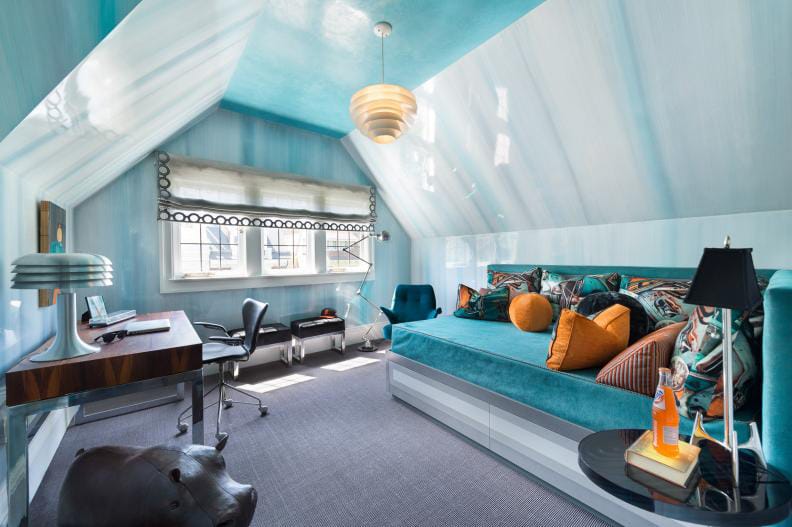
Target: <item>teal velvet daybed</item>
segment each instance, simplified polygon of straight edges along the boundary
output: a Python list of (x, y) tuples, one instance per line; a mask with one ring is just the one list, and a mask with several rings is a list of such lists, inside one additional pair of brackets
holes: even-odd
[[(523, 332), (509, 323), (447, 317), (395, 325), (389, 357), (389, 389), (393, 395), (418, 408), (623, 525), (637, 522), (671, 526), (675, 523), (614, 501), (590, 485), (576, 467), (576, 443), (591, 431), (618, 428), (650, 428), (652, 398), (647, 396), (594, 382), (598, 369), (563, 372), (550, 370), (544, 365), (552, 330), (540, 333)], [(763, 271), (758, 273), (770, 280), (765, 296), (765, 322), (763, 330), (762, 381), (750, 403), (736, 414), (736, 426), (742, 441), (748, 436), (747, 421), (760, 421), (764, 447), (769, 461), (790, 476), (792, 472), (792, 447), (786, 435), (792, 430), (792, 380), (787, 372), (788, 357), (792, 357), (792, 271)], [(544, 269), (565, 274), (592, 274), (618, 272), (624, 275), (669, 278), (692, 278), (695, 269), (561, 266), (538, 265)], [(489, 270), (512, 272), (526, 271), (535, 265), (492, 265)], [(716, 437), (722, 437), (722, 421), (711, 421), (705, 427)], [(691, 421), (683, 418), (680, 423), (683, 434), (690, 430)]]

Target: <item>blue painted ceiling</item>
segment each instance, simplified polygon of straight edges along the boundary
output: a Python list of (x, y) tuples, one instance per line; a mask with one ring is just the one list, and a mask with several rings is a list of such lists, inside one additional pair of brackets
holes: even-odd
[(394, 32), (385, 42), (386, 82), (400, 84), (412, 89), (432, 77), (538, 5), (540, 0), (269, 0), (260, 16), (221, 104), (227, 108), (341, 137), (354, 128), (348, 114), (348, 102), (354, 92), (366, 85), (380, 82), (380, 39), (373, 34), (373, 24), (385, 19), (394, 25)]

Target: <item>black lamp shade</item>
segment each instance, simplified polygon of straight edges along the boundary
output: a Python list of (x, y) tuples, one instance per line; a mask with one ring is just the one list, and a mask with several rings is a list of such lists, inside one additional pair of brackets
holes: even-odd
[(685, 299), (686, 303), (690, 304), (743, 310), (753, 308), (760, 302), (761, 298), (750, 248), (735, 249), (729, 248), (705, 248), (689, 291)]

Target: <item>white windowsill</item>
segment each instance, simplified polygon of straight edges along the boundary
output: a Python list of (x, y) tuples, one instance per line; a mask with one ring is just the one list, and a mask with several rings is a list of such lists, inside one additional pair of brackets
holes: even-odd
[[(293, 274), (258, 276), (229, 277), (225, 276), (193, 278), (165, 278), (160, 280), (160, 294), (175, 293), (211, 291), (290, 286), (353, 282), (361, 282), (366, 272), (351, 272), (345, 273)], [(374, 279), (374, 269), (369, 274), (368, 279)]]

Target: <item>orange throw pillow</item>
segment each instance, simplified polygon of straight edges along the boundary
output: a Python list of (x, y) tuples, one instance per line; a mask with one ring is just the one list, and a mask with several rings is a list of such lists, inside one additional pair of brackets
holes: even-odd
[(546, 364), (549, 369), (566, 371), (590, 368), (600, 366), (606, 363), (620, 352), (628, 345), (630, 309), (616, 303), (595, 316), (593, 320), (568, 309), (562, 310), (550, 345)]
[(668, 367), (675, 347), (675, 343), (678, 335), (685, 326), (687, 322), (680, 322), (666, 326), (651, 333), (642, 338), (620, 353), (604, 366), (596, 378), (596, 382), (621, 388), (654, 397), (659, 378), (658, 369), (662, 367)]
[(509, 306), (509, 316), (512, 323), (518, 328), (523, 331), (540, 332), (545, 331), (552, 322), (553, 311), (550, 303), (547, 298), (537, 293), (525, 293), (514, 297)]

